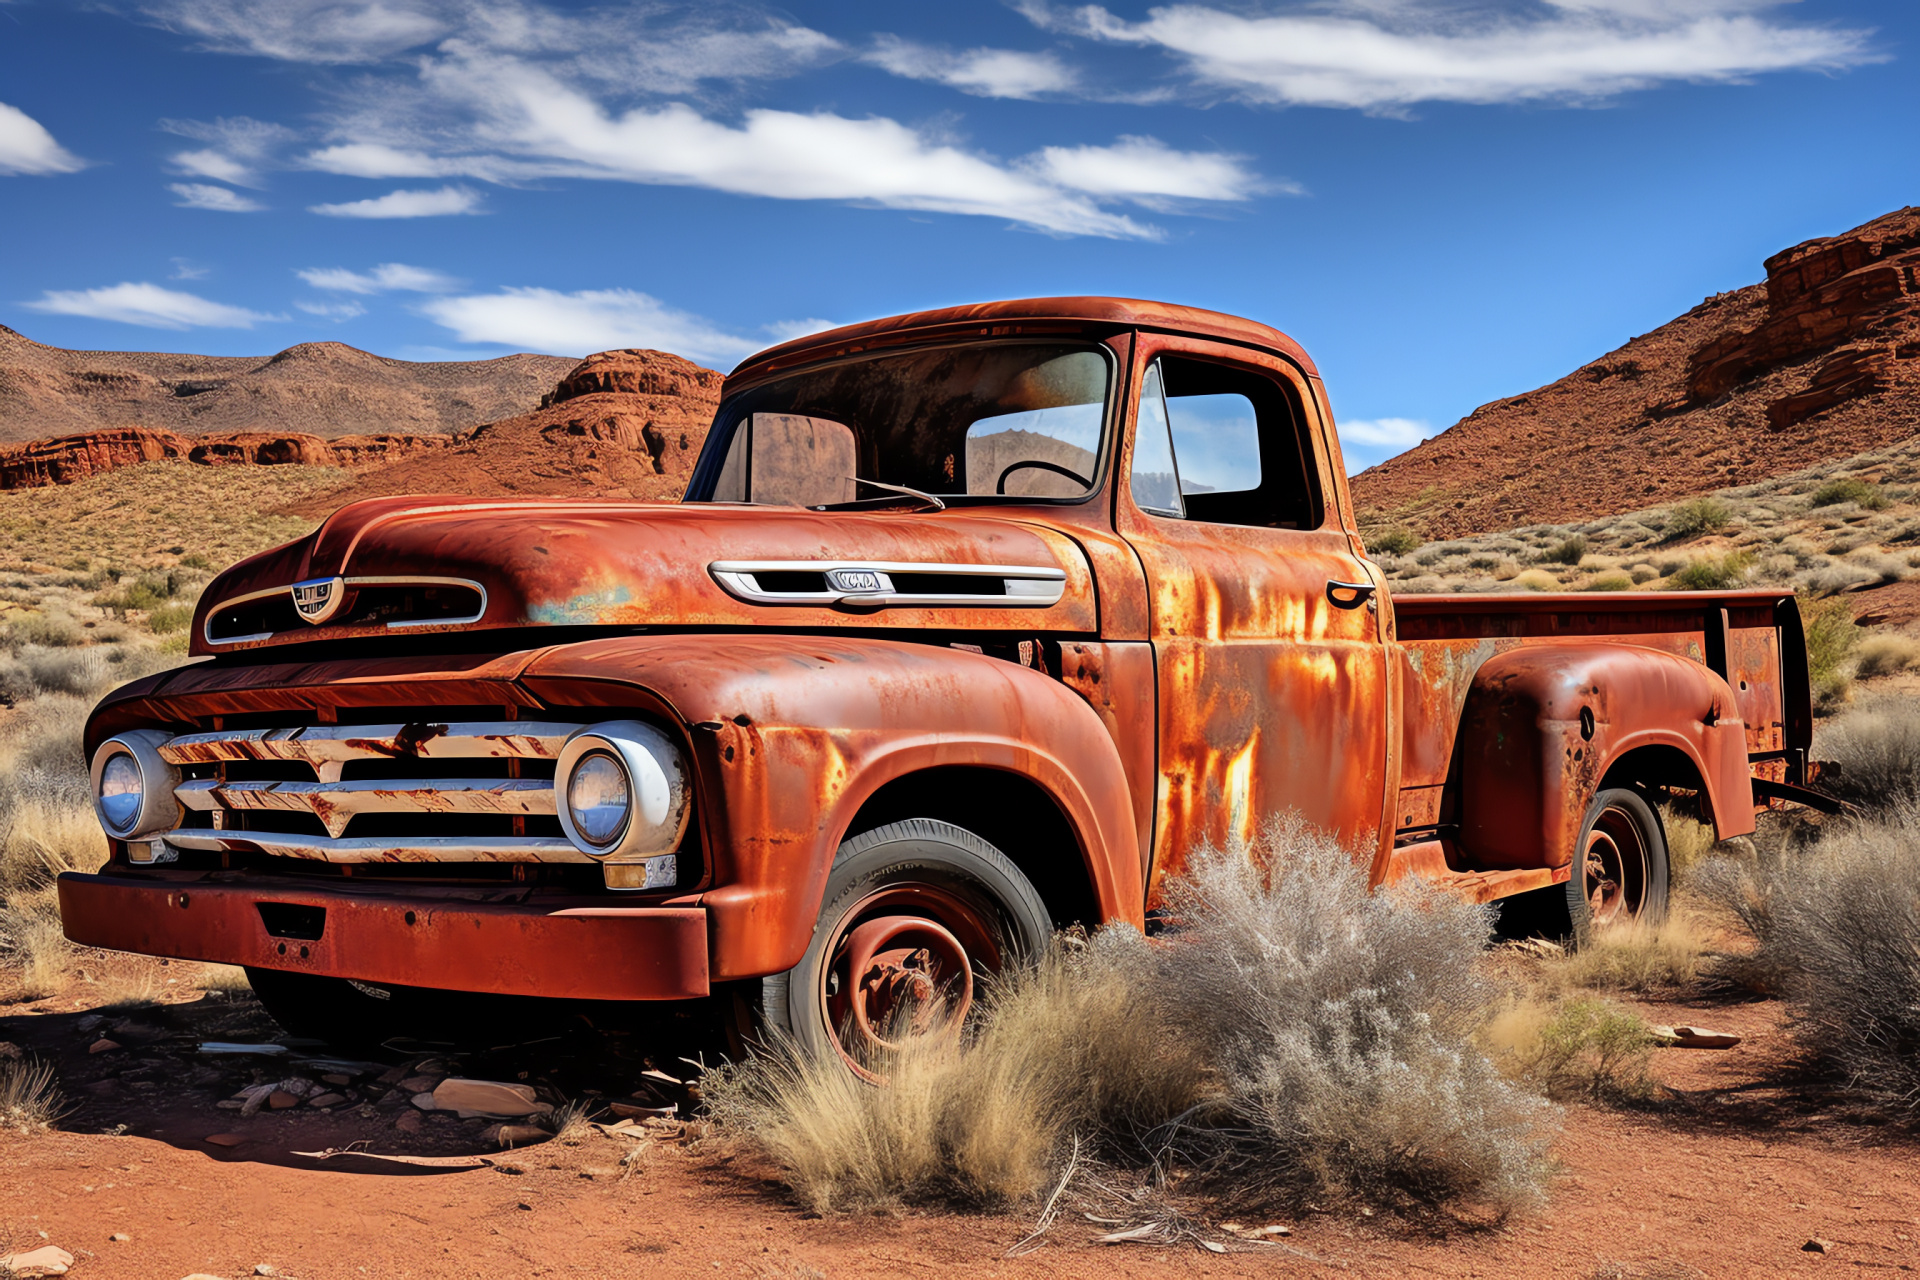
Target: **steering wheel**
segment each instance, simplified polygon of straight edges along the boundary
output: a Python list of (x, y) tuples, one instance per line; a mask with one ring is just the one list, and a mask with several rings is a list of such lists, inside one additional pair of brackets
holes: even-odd
[(1092, 484), (1091, 480), (1063, 466), (1051, 462), (1035, 459), (1016, 460), (1004, 468), (997, 479), (995, 492), (999, 495), (1006, 495), (1006, 481), (1011, 474), (1020, 469), (1039, 469), (1057, 474), (1079, 483), (1084, 489), (1091, 489)]

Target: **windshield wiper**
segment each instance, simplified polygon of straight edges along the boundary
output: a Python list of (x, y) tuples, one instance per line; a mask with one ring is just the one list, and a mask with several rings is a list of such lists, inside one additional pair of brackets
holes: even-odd
[[(857, 477), (845, 477), (854, 483), (881, 489), (916, 500), (924, 505), (918, 509), (932, 511), (946, 510), (947, 504), (938, 497), (909, 487)], [(846, 503), (821, 504), (811, 509), (820, 511), (861, 508), (887, 504), (888, 499), (875, 499), (857, 500)]]

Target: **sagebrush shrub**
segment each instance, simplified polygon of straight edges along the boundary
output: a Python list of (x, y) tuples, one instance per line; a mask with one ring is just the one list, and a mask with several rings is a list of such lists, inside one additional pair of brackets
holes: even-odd
[(1711, 497), (1701, 497), (1677, 504), (1668, 516), (1662, 532), (1668, 541), (1678, 541), (1723, 528), (1731, 522), (1733, 512), (1726, 503)]
[(1920, 705), (1908, 700), (1888, 700), (1863, 706), (1822, 726), (1816, 745), (1815, 756), (1835, 766), (1823, 772), (1820, 781), (1822, 788), (1870, 812), (1902, 812), (1920, 804)]

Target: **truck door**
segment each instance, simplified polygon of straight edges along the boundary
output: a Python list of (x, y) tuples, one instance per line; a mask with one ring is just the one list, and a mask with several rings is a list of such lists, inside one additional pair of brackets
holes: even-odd
[(1389, 671), (1372, 579), (1357, 559), (1335, 508), (1335, 482), (1311, 414), (1316, 412), (1303, 375), (1275, 357), (1183, 339), (1172, 349), (1145, 334), (1133, 385), (1134, 427), (1116, 500), (1116, 525), (1134, 547), (1146, 572), (1156, 674), (1158, 781), (1150, 907), (1157, 900), (1160, 881), (1203, 843), (1255, 836), (1267, 817), (1292, 810), (1355, 845), (1356, 860), (1370, 864), (1378, 849), (1388, 780)]

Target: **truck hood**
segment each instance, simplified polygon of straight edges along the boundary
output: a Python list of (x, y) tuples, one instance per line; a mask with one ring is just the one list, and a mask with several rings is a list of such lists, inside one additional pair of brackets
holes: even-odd
[(890, 626), (1008, 632), (1094, 632), (1098, 620), (1090, 570), (1079, 545), (1053, 528), (973, 508), (930, 512), (821, 512), (761, 506), (470, 500), (454, 496), (373, 499), (344, 507), (306, 538), (245, 560), (217, 577), (203, 595), (194, 620), (193, 653), (213, 654), (332, 638), (546, 626), (819, 628)]

